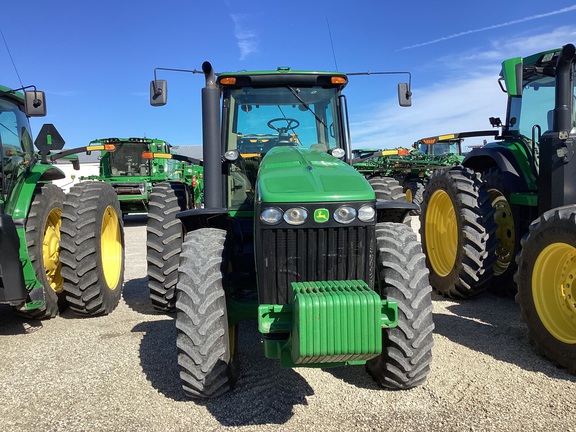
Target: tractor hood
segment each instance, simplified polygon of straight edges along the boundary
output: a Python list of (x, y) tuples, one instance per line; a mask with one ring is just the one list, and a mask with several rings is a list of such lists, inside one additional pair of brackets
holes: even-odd
[(257, 183), (258, 194), (257, 198), (258, 202), (275, 203), (352, 201), (359, 201), (374, 200), (375, 196), (372, 188), (362, 175), (346, 163), (326, 153), (305, 148), (288, 146), (273, 147), (265, 156), (260, 166)]

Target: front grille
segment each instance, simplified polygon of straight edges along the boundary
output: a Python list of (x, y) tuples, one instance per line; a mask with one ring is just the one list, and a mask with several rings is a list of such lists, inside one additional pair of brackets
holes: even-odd
[(290, 287), (292, 282), (343, 280), (364, 280), (372, 289), (374, 285), (374, 249), (375, 227), (369, 225), (332, 228), (292, 228), (264, 229), (260, 231), (261, 238), (257, 240), (258, 249), (257, 253), (258, 285), (260, 303), (273, 304), (288, 304), (290, 296)]

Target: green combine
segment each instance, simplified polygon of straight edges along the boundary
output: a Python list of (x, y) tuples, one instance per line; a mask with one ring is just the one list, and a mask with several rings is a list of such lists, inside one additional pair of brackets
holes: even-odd
[[(424, 382), (430, 369), (433, 327), (431, 293), (425, 261), (417, 235), (401, 220), (417, 206), (411, 203), (380, 200), (366, 178), (349, 165), (352, 159), (346, 101), (342, 92), (349, 79), (344, 73), (297, 71), (286, 68), (268, 71), (215, 74), (209, 62), (201, 67), (207, 84), (202, 90), (204, 173), (205, 186), (204, 207), (185, 211), (178, 215), (185, 229), (175, 294), (178, 359), (183, 389), (192, 398), (213, 398), (233, 388), (238, 378), (238, 324), (243, 320), (257, 320), (266, 356), (286, 366), (329, 367), (361, 363), (381, 386), (396, 389), (409, 389)], [(155, 79), (151, 84), (151, 105), (166, 104), (166, 81)], [(400, 105), (410, 105), (409, 84), (399, 84)]]
[(11, 305), (20, 314), (37, 319), (55, 317), (66, 305), (81, 315), (98, 315), (110, 313), (117, 305), (120, 299), (124, 272), (124, 247), (123, 228), (119, 204), (115, 193), (109, 185), (96, 182), (88, 182), (72, 187), (67, 195), (52, 182), (65, 177), (62, 171), (47, 162), (94, 149), (85, 147), (60, 151), (65, 143), (52, 125), (44, 125), (35, 142), (40, 152), (34, 152), (28, 117), (46, 115), (44, 93), (36, 90), (21, 92), (5, 87), (0, 88), (0, 303)]
[(90, 141), (90, 146), (100, 145), (105, 147), (101, 152), (99, 160), (99, 175), (79, 177), (81, 181), (88, 180), (104, 181), (111, 184), (118, 196), (123, 214), (134, 213), (148, 213), (154, 186), (163, 182), (180, 184), (187, 202), (183, 209), (195, 208), (201, 205), (203, 194), (203, 173), (200, 161), (189, 157), (172, 153), (170, 144), (162, 140), (145, 138), (106, 138)]

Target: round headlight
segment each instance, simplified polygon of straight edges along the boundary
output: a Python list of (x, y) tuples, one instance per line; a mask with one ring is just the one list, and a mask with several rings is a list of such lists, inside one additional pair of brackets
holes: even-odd
[(334, 148), (331, 152), (332, 156), (333, 156), (340, 159), (344, 157), (345, 155), (345, 150), (341, 148)]
[(352, 222), (356, 218), (357, 214), (356, 209), (350, 206), (340, 206), (334, 213), (334, 218), (338, 223), (348, 224)]
[(292, 225), (300, 225), (306, 222), (308, 215), (308, 211), (303, 208), (291, 208), (286, 210), (283, 217), (286, 222)]
[(375, 208), (371, 205), (364, 205), (359, 209), (358, 214), (358, 219), (362, 221), (363, 222), (370, 222), (374, 220), (376, 215)]
[(266, 208), (261, 212), (260, 216), (260, 220), (264, 223), (271, 225), (277, 224), (281, 221), (282, 217), (282, 210), (274, 207), (269, 207), (271, 208)]

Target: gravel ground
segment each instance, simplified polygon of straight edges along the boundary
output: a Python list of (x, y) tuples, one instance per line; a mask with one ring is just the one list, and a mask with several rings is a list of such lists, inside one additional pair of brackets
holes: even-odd
[(56, 319), (39, 322), (17, 317), (8, 306), (0, 306), (0, 431), (208, 431), (229, 430), (252, 431), (271, 430), (294, 431), (320, 430), (329, 431), (361, 430), (421, 431), (425, 429), (452, 431), (471, 430), (517, 431), (521, 430), (576, 431), (576, 378), (555, 367), (531, 351), (516, 302), (486, 294), (472, 301), (451, 301), (434, 295), (435, 341), (431, 373), (425, 385), (408, 391), (380, 390), (360, 366), (331, 369), (282, 369), (277, 362), (264, 357), (255, 323), (244, 323), (240, 330), (241, 378), (235, 391), (216, 400), (202, 403), (186, 400), (180, 388), (176, 359), (174, 316), (155, 313), (148, 300), (145, 254), (145, 218), (130, 216), (126, 224), (127, 264), (123, 297), (118, 308), (110, 316), (81, 319), (68, 310)]

